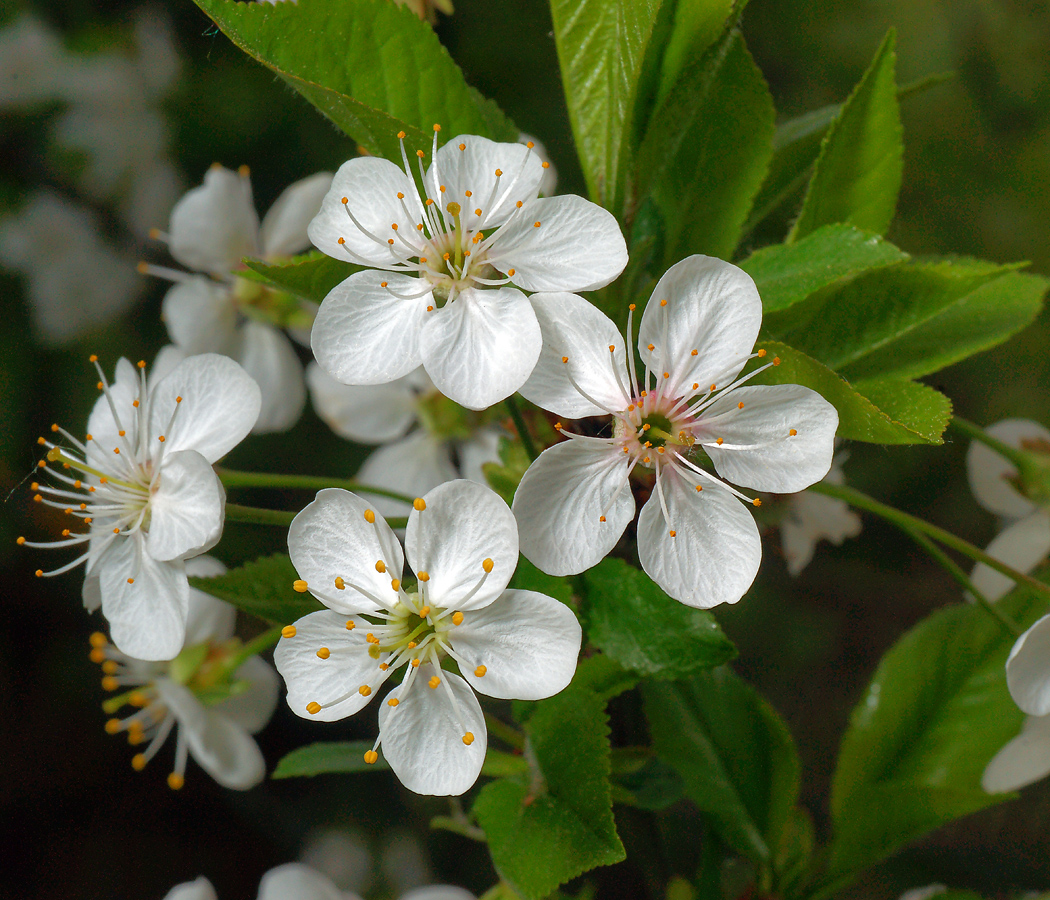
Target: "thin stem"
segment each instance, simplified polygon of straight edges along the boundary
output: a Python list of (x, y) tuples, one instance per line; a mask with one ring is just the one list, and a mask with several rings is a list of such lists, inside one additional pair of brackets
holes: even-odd
[(296, 513), (291, 512), (273, 510), (227, 503), (225, 507), (225, 512), (227, 520), (251, 524), (266, 525), (289, 527)]
[(489, 713), (485, 713), (485, 718), (487, 727), (489, 734), (495, 736), (508, 745), (518, 750), (523, 750), (525, 743), (525, 739), (523, 734), (516, 729), (506, 724)]
[(523, 448), (531, 461), (536, 461), (538, 453), (522, 413), (515, 396), (511, 395), (505, 399), (505, 404), (518, 432)]
[(1022, 583), (1050, 597), (1050, 585), (1012, 568), (974, 545), (939, 527), (881, 502), (853, 488), (820, 482), (810, 486), (808, 490), (840, 499), (883, 518), (905, 531), (917, 531), (958, 552), (999, 572), (1018, 584)]
[(1014, 464), (1022, 471), (1032, 466), (1032, 459), (1028, 454), (1018, 448), (1008, 445), (989, 434), (979, 426), (954, 414), (949, 425), (962, 432), (971, 438), (984, 444)]
[(215, 470), (226, 488), (285, 488), (311, 490), (318, 490), (335, 487), (389, 498), (409, 504), (413, 502), (414, 498), (386, 489), (365, 485), (354, 479), (342, 479), (323, 476), (276, 474), (237, 471), (219, 467)]
[(1023, 629), (983, 594), (978, 589), (970, 578), (959, 566), (928, 538), (917, 530), (904, 528), (905, 533), (909, 534), (964, 590), (970, 593), (984, 610), (995, 618), (1014, 639), (1023, 634)]
[(234, 672), (249, 658), (276, 644), (281, 636), (281, 626), (276, 626), (257, 636), (240, 648), (230, 659), (228, 664), (230, 673)]

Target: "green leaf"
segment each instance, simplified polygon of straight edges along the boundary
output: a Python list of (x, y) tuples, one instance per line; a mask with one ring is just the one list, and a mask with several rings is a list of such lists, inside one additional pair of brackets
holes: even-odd
[(289, 624), (312, 612), (324, 609), (323, 605), (309, 594), (295, 592), (292, 586), (298, 576), (287, 554), (275, 554), (245, 564), (222, 575), (210, 578), (190, 577), (191, 586), (227, 602), (255, 616), (275, 624)]
[(627, 802), (638, 808), (653, 811), (659, 811), (683, 799), (685, 795), (682, 779), (672, 767), (658, 759), (651, 759), (638, 771), (617, 778), (616, 785), (627, 794), (621, 797), (620, 802)]
[(1019, 264), (1003, 266), (980, 260), (959, 258), (915, 262), (870, 272), (836, 288), (825, 291), (786, 312), (773, 313), (763, 322), (766, 332), (816, 358), (850, 379), (892, 375), (910, 377), (927, 374), (1000, 342), (1030, 321), (1041, 307), (1046, 281), (1014, 272)]
[(886, 444), (939, 444), (951, 414), (951, 404), (947, 397), (924, 385), (906, 381), (866, 382), (864, 388), (870, 397), (822, 363), (781, 342), (760, 340), (759, 346), (766, 349), (769, 355), (780, 357), (780, 365), (769, 368), (751, 380), (751, 384), (799, 384), (815, 390), (836, 407), (839, 415), (838, 436), (847, 439)]
[(561, 884), (597, 866), (610, 865), (626, 857), (616, 832), (611, 801), (609, 731), (604, 699), (582, 687), (572, 685), (556, 697), (539, 702), (525, 727), (535, 767), (531, 780), (501, 780), (485, 785), (473, 805), (473, 813), (485, 833), (498, 874), (529, 900), (547, 896)]
[(902, 176), (903, 152), (899, 106), (895, 81), (895, 32), (891, 29), (884, 39), (871, 65), (827, 131), (801, 211), (788, 240), (799, 239), (822, 225), (843, 222), (880, 234), (884, 233), (893, 217)]
[[(695, 107), (690, 125), (684, 129), (685, 119), (676, 126), (685, 130), (674, 157), (661, 167), (660, 178), (653, 185), (653, 196), (660, 207), (667, 231), (665, 261), (668, 265), (694, 252), (729, 258), (735, 249), (755, 195), (763, 181), (772, 152), (775, 112), (768, 87), (738, 31), (731, 31), (715, 79), (705, 91), (702, 87), (708, 75), (701, 65), (690, 69), (699, 83), (688, 88), (697, 91), (702, 102), (689, 101)], [(653, 127), (665, 127), (662, 110)], [(667, 101), (676, 105), (678, 84)], [(640, 166), (647, 164), (640, 152)]]
[(585, 611), (588, 639), (609, 658), (625, 668), (646, 676), (675, 679), (699, 669), (719, 666), (736, 655), (735, 647), (724, 634), (710, 612), (691, 608), (671, 599), (640, 570), (619, 559), (607, 558), (583, 575), (587, 590)]
[(466, 132), (504, 141), (517, 141), (518, 129), (492, 104), (467, 85), (463, 76), (430, 27), (409, 10), (384, 0), (299, 0), (295, 3), (245, 3), (232, 0), (196, 0), (197, 4), (240, 49), (281, 76), (334, 123), (373, 154), (400, 161), (397, 132), (406, 131), (408, 144), (414, 149), (429, 150), (433, 124), (440, 122), (448, 138)]
[(686, 794), (711, 819), (721, 837), (739, 853), (768, 866), (772, 849), (778, 846), (797, 797), (799, 785), (799, 763), (791, 736), (776, 711), (726, 666), (677, 682), (646, 682), (642, 689), (654, 748), (661, 760), (674, 768), (682, 779)]
[(629, 169), (635, 99), (644, 58), (660, 5), (660, 0), (551, 0), (550, 4), (565, 96), (577, 149), (592, 201), (618, 213), (624, 176)]
[(755, 281), (762, 299), (765, 315), (783, 310), (805, 299), (817, 291), (839, 281), (851, 278), (869, 269), (888, 266), (907, 259), (908, 255), (877, 235), (861, 231), (849, 225), (838, 224), (821, 227), (795, 243), (769, 246), (754, 253), (739, 264)]
[(361, 268), (350, 263), (334, 259), (318, 251), (314, 251), (280, 264), (272, 264), (252, 258), (245, 258), (244, 263), (267, 282), (298, 297), (320, 304), (332, 289)]
[(689, 62), (704, 53), (720, 35), (729, 17), (734, 11), (734, 0), (678, 0), (674, 7), (672, 28), (662, 49), (660, 64), (660, 75), (656, 98), (658, 103), (665, 98)]
[[(904, 635), (883, 657), (869, 687), (852, 714), (833, 781), (831, 809), (835, 830), (824, 894), (847, 882), (852, 874), (884, 858), (909, 841), (949, 821), (1010, 798), (1012, 794), (988, 795), (979, 785), (984, 769), (1001, 747), (1019, 733), (1024, 716), (1009, 696), (1005, 680), (1005, 662), (1015, 639), (993, 617), (977, 605), (963, 604), (936, 612)], [(1021, 587), (997, 603), (1001, 610), (1025, 628), (1046, 612), (1046, 603), (1033, 589)]]
[(278, 763), (270, 778), (277, 779), (299, 777), (311, 777), (316, 775), (337, 773), (341, 774), (390, 769), (389, 765), (382, 756), (372, 765), (365, 763), (364, 754), (372, 749), (373, 741), (351, 741), (349, 742), (319, 742), (298, 748), (285, 755)]

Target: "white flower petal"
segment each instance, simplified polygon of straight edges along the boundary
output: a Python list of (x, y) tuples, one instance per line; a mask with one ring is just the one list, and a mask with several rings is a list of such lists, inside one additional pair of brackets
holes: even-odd
[(533, 151), (542, 163), (547, 163), (539, 189), (540, 196), (554, 196), (557, 185), (557, 171), (554, 163), (550, 160), (550, 156), (545, 145), (536, 136), (523, 132), (519, 134), (518, 143), (525, 144), (533, 143)]
[[(458, 474), (451, 461), (447, 444), (420, 430), (399, 441), (373, 451), (355, 476), (361, 484), (389, 490), (412, 498), (421, 497), (437, 486), (456, 479)], [(376, 495), (365, 495), (384, 516), (396, 517), (409, 516), (412, 504)]]
[(294, 183), (284, 190), (267, 213), (262, 222), (260, 232), (260, 248), (263, 255), (268, 258), (294, 255), (307, 249), (311, 244), (307, 229), (310, 222), (320, 211), (322, 201), (332, 184), (333, 174), (328, 172), (321, 172)]
[[(536, 197), (543, 177), (542, 163), (538, 156), (520, 144), (495, 142), (477, 135), (458, 135), (439, 148), (434, 163), (427, 172), (427, 191), (436, 201), (441, 197), (443, 205), (453, 200), (463, 206), (462, 221), (465, 228), (474, 231), (480, 226), (486, 230), (503, 224), (513, 212), (517, 201), (528, 202)], [(491, 203), (489, 199), (497, 183), (496, 169), (504, 173), (498, 178), (499, 186)], [(483, 209), (480, 219), (473, 211), (478, 208)]]
[[(376, 509), (372, 503), (342, 489), (324, 489), (294, 519), (289, 530), (288, 543), (291, 560), (299, 575), (322, 602), (341, 613), (372, 612), (380, 606), (350, 586), (351, 582), (385, 602), (396, 597), (391, 588), (391, 579), (400, 579), (403, 568), (403, 554), (400, 545), (384, 518), (376, 514), (374, 524), (365, 521), (365, 511)], [(347, 589), (340, 591), (334, 587), (337, 576), (347, 581)], [(378, 572), (374, 564), (381, 559), (385, 563), (384, 573)]]
[[(139, 374), (127, 359), (121, 358), (116, 366), (113, 380), (109, 384), (108, 398), (104, 393), (97, 399), (88, 420), (87, 433), (91, 435), (95, 445), (108, 455), (117, 446), (135, 446), (138, 440), (138, 414), (132, 404), (139, 397), (141, 384)], [(117, 434), (121, 430), (127, 431), (126, 442)]]
[(145, 548), (153, 558), (160, 561), (182, 559), (202, 553), (214, 546), (221, 536), (224, 522), (225, 492), (211, 465), (201, 454), (191, 450), (165, 453), (156, 487), (150, 499), (151, 520)]
[[(1008, 518), (1018, 518), (1028, 515), (1036, 509), (1036, 505), (1019, 492), (1009, 480), (1018, 474), (1015, 465), (983, 443), (973, 440), (967, 451), (967, 472), (971, 489), (979, 504), (989, 511)], [(1006, 419), (995, 423), (985, 430), (989, 435), (1010, 446), (1019, 449), (1025, 441), (1041, 442), (1050, 445), (1050, 431), (1036, 422), (1025, 419)]]
[[(656, 490), (646, 503), (639, 516), (638, 529), (639, 558), (644, 571), (670, 596), (689, 606), (707, 609), (723, 603), (736, 603), (748, 589), (756, 576), (761, 559), (761, 541), (754, 519), (741, 502), (725, 489), (713, 484), (704, 484), (701, 492), (671, 467), (664, 467), (659, 477), (670, 520), (665, 519)], [(677, 532), (675, 538), (669, 535), (670, 530)]]
[(796, 576), (811, 562), (817, 543), (824, 538), (838, 547), (846, 538), (856, 537), (862, 529), (862, 520), (844, 501), (811, 492), (802, 492), (786, 498), (787, 512), (780, 525), (781, 545), (789, 575)]
[(1013, 699), (1024, 712), (1033, 716), (1045, 716), (1050, 713), (1050, 616), (1044, 616), (1032, 625), (1014, 644), (1006, 665), (1007, 686)]
[(540, 329), (531, 305), (523, 293), (511, 288), (481, 290), (467, 289), (445, 307), (430, 314), (423, 324), (419, 345), (422, 362), (438, 390), (453, 401), (471, 409), (484, 409), (504, 399), (519, 389), (529, 377), (539, 356), (542, 344)]
[(635, 506), (628, 480), (628, 459), (616, 446), (593, 443), (589, 440), (569, 440), (546, 449), (526, 472), (515, 494), (512, 509), (518, 522), (521, 553), (546, 573), (557, 575), (577, 574), (595, 565), (611, 551), (634, 516)]
[(255, 741), (244, 729), (225, 718), (213, 708), (205, 708), (191, 691), (176, 682), (162, 678), (154, 682), (158, 695), (179, 722), (180, 734), (187, 742), (190, 754), (220, 785), (235, 790), (248, 790), (261, 782), (265, 776), (265, 761)]
[(277, 673), (271, 665), (256, 655), (243, 662), (234, 675), (234, 681), (244, 681), (248, 683), (246, 691), (231, 696), (212, 707), (214, 711), (240, 727), (250, 734), (254, 734), (262, 730), (270, 720), (277, 706), (281, 683)]
[[(391, 382), (413, 372), (422, 362), (419, 337), (427, 314), (427, 306), (433, 304), (432, 293), (409, 300), (394, 297), (392, 290), (403, 297), (418, 294), (427, 284), (418, 278), (367, 270), (353, 274), (329, 293), (318, 310), (311, 333), (311, 345), (318, 363), (333, 377), (346, 384), (370, 385)], [(387, 282), (389, 290), (381, 286)]]
[(250, 183), (247, 177), (220, 166), (214, 166), (206, 173), (203, 185), (190, 191), (181, 198), (172, 210), (169, 231), (169, 251), (177, 261), (195, 271), (223, 274), (240, 267), (242, 257), (258, 254), (258, 220), (253, 206)]
[(239, 443), (250, 431), (256, 420), (261, 406), (261, 396), (258, 386), (242, 367), (228, 357), (215, 354), (202, 354), (185, 359), (157, 384), (150, 396), (150, 434), (155, 440), (160, 434), (165, 436), (165, 454), (184, 450), (195, 450), (212, 464)]
[(499, 452), (500, 435), (497, 431), (489, 430), (479, 431), (471, 440), (460, 442), (457, 446), (460, 473), (463, 477), (480, 484), (488, 485), (483, 468), (486, 463), (501, 463)]
[(218, 900), (216, 892), (208, 879), (201, 875), (194, 881), (177, 885), (165, 896), (164, 900)]
[(265, 874), (260, 882), (258, 900), (346, 900), (349, 896), (338, 889), (330, 879), (318, 872), (300, 863), (288, 863), (272, 869)]
[(989, 763), (982, 776), (982, 788), (989, 793), (1002, 793), (1017, 790), (1041, 779), (1050, 773), (1050, 716), (1028, 716), (1025, 721), (1020, 734), (1004, 745)]
[[(716, 258), (695, 254), (672, 266), (659, 281), (643, 314), (639, 329), (638, 349), (642, 360), (654, 373), (670, 372), (670, 394), (681, 396), (687, 394), (693, 383), (703, 385), (728, 383), (740, 372), (759, 334), (762, 314), (761, 300), (753, 280), (739, 268)], [(654, 344), (655, 351), (648, 351), (648, 344)], [(667, 300), (667, 306), (660, 306), (660, 300)]]
[[(463, 679), (452, 673), (423, 664), (418, 669), (408, 690), (398, 690), (399, 705), (393, 708), (384, 702), (380, 707), (379, 722), (384, 756), (403, 785), (418, 794), (438, 796), (460, 795), (470, 788), (477, 779), (484, 761), (487, 742), (487, 732), (483, 713), (475, 695)], [(427, 684), (435, 674), (447, 683), (432, 689)], [(467, 732), (474, 736), (469, 746), (462, 740)], [(445, 686), (450, 688), (456, 702), (454, 707)]]
[(310, 363), (305, 371), (313, 407), (319, 417), (339, 436), (359, 443), (374, 444), (387, 443), (405, 435), (416, 419), (416, 394), (410, 383), (411, 375), (383, 385), (355, 386), (342, 384), (329, 375), (315, 363)]
[[(693, 431), (721, 476), (731, 482), (754, 489), (779, 493), (795, 493), (822, 479), (829, 471), (834, 453), (834, 437), (838, 424), (837, 410), (816, 392), (798, 385), (744, 386), (715, 401), (701, 416)], [(726, 442), (721, 447), (714, 443), (719, 437)]]
[(306, 390), (302, 365), (292, 344), (282, 332), (270, 325), (248, 320), (240, 331), (241, 345), (236, 359), (259, 386), (262, 400), (259, 416), (252, 430), (257, 434), (286, 431), (294, 426), (300, 417), (306, 402)]
[[(378, 661), (369, 656), (370, 645), (366, 640), (370, 625), (365, 619), (325, 610), (309, 614), (295, 622), (296, 634), (291, 638), (281, 637), (274, 654), (274, 662), (288, 688), (287, 703), (298, 716), (325, 721), (335, 721), (352, 715), (366, 706), (393, 670), (380, 670)], [(315, 714), (309, 713), (307, 706), (315, 701), (325, 707)], [(321, 647), (329, 648), (331, 655), (327, 660), (318, 657), (317, 652)], [(359, 688), (368, 684), (371, 692), (362, 695)], [(355, 629), (349, 630), (345, 627), (348, 621), (355, 622)]]
[[(1030, 572), (1050, 555), (1050, 515), (1044, 511), (1038, 511), (1012, 524), (995, 537), (986, 549), (987, 553), (996, 559), (1025, 574)], [(976, 588), (988, 599), (994, 601), (1013, 590), (1015, 584), (1013, 580), (981, 562), (974, 567), (971, 578)]]
[[(426, 506), (423, 512), (415, 509), (410, 513), (406, 533), (406, 554), (414, 572), (426, 571), (430, 576), (426, 586), (427, 602), (442, 607), (467, 610), (478, 609), (491, 603), (504, 591), (518, 562), (518, 537), (516, 520), (504, 500), (487, 487), (461, 478), (436, 487), (424, 496)], [(493, 566), (484, 583), (465, 603), (462, 599), (474, 589), (485, 574), (483, 564), (486, 559), (492, 559)]]
[[(542, 593), (524, 590), (508, 590), (486, 608), (466, 613), (463, 624), (450, 631), (450, 643), (461, 660), (461, 672), (468, 683), (478, 692), (500, 699), (537, 700), (552, 696), (567, 687), (575, 672), (583, 634), (575, 615), (569, 607)], [(479, 665), (485, 665), (485, 674), (480, 677), (475, 674)]]
[(416, 888), (402, 895), (398, 900), (476, 900), (474, 895), (462, 888), (446, 885), (429, 885), (424, 887)]
[(136, 551), (137, 536), (115, 539), (96, 565), (103, 613), (109, 622), (113, 643), (126, 655), (142, 660), (172, 660), (181, 650), (184, 643), (189, 588), (182, 561), (156, 562), (142, 549)]
[[(317, 248), (335, 259), (387, 268), (397, 265), (407, 251), (390, 227), (398, 223), (400, 235), (415, 241), (416, 225), (425, 220), (419, 206), (418, 192), (413, 181), (394, 163), (377, 157), (360, 157), (348, 161), (339, 168), (317, 214), (308, 227), (309, 238)], [(345, 197), (349, 202), (349, 209), (365, 231), (361, 231), (351, 218), (341, 200)], [(404, 194), (404, 207), (397, 193)], [(386, 242), (391, 239), (396, 240), (392, 246)], [(341, 237), (345, 244), (338, 244)]]
[(168, 344), (159, 350), (148, 370), (147, 379), (147, 393), (152, 393), (156, 385), (190, 355), (195, 355), (187, 352), (173, 344)]
[(173, 286), (164, 297), (161, 316), (171, 341), (190, 354), (210, 352), (228, 354), (236, 340), (237, 309), (228, 286), (199, 276)]
[[(234, 635), (236, 615), (236, 607), (200, 590), (192, 587), (189, 591), (186, 625), (185, 646), (189, 647), (209, 640), (220, 642), (227, 640)], [(203, 577), (214, 577), (226, 573), (226, 568), (219, 560), (203, 554), (185, 562), (185, 571), (188, 576)]]
[(566, 195), (536, 200), (525, 205), (515, 217), (498, 232), (489, 254), (489, 261), (502, 272), (514, 268), (513, 283), (528, 291), (578, 291), (593, 290), (607, 285), (620, 275), (628, 260), (626, 244), (615, 217), (605, 209), (579, 196)]
[[(626, 347), (623, 336), (618, 333), (612, 321), (593, 305), (577, 295), (569, 293), (538, 293), (529, 298), (541, 329), (542, 349), (535, 367), (520, 392), (529, 401), (558, 415), (573, 418), (600, 415), (625, 409), (631, 402), (627, 393), (633, 390), (627, 371)], [(583, 397), (580, 388), (590, 399)]]

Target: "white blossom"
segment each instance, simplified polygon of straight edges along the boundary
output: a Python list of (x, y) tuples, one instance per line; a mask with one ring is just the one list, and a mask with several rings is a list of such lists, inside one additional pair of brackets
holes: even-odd
[(126, 655), (145, 660), (170, 660), (184, 647), (189, 598), (185, 561), (212, 548), (222, 534), (226, 493), (211, 465), (248, 435), (261, 404), (258, 387), (234, 361), (211, 353), (183, 360), (178, 350), (161, 351), (148, 381), (143, 361), (136, 367), (123, 358), (117, 363), (115, 380), (110, 384), (93, 356), (102, 393), (89, 418), (87, 436), (83, 442), (55, 424), (51, 431), (65, 441), (63, 447), (41, 438), (48, 452), (41, 464), (57, 486), (34, 483), (35, 499), (67, 512), (73, 526), (78, 520), (89, 527), (81, 533), (67, 527), (56, 542), (18, 542), (31, 547), (86, 547), (73, 561), (50, 572), (37, 569), (38, 576), (61, 574), (84, 562), (88, 565), (82, 597), (88, 610), (100, 608), (110, 624), (113, 641)]
[(311, 340), (317, 362), (333, 377), (346, 384), (368, 385), (392, 382), (422, 365), (441, 393), (467, 408), (482, 409), (509, 396), (525, 382), (541, 350), (540, 328), (524, 290), (589, 290), (604, 286), (618, 276), (627, 262), (626, 245), (612, 214), (578, 196), (537, 198), (545, 167), (531, 147), (468, 135), (457, 136), (438, 150), (435, 130), (431, 165), (424, 172), (420, 150), (419, 174), (426, 191), (420, 196), (405, 151), (403, 170), (388, 160), (368, 156), (351, 160), (341, 167), (309, 232), (312, 243), (328, 255), (367, 267), (331, 290), (319, 309)]
[(172, 211), (168, 235), (156, 234), (167, 241), (172, 257), (198, 275), (144, 264), (141, 270), (177, 282), (164, 298), (162, 315), (172, 341), (188, 354), (219, 352), (238, 361), (262, 390), (263, 404), (254, 432), (264, 433), (288, 430), (298, 419), (307, 400), (303, 369), (293, 345), (273, 321), (281, 321), (291, 327), (308, 327), (310, 312), (297, 300), (237, 274), (243, 270), (242, 257), (251, 256), (277, 261), (304, 250), (309, 244), (305, 226), (316, 213), (332, 177), (322, 172), (293, 184), (283, 192), (260, 223), (255, 211), (247, 167), (235, 172), (216, 164), (207, 172), (203, 184), (184, 195)]
[[(561, 691), (573, 678), (582, 632), (570, 608), (533, 590), (507, 590), (519, 553), (514, 517), (499, 496), (481, 485), (461, 479), (441, 485), (415, 501), (407, 526), (404, 554), (390, 526), (362, 499), (344, 490), (326, 489), (294, 519), (289, 534), (289, 552), (300, 577), (295, 588), (309, 591), (329, 608), (306, 616), (287, 628), (275, 652), (275, 662), (288, 686), (288, 704), (298, 715), (334, 722), (361, 710), (389, 677), (403, 668), (403, 681), (390, 691), (379, 712), (379, 738), (364, 759), (375, 763), (380, 744), (394, 773), (409, 790), (430, 795), (460, 795), (478, 778), (486, 752), (486, 721), (473, 690), (501, 699), (541, 699)], [(406, 555), (418, 583), (406, 588), (402, 572)], [(441, 661), (448, 656), (458, 664), (460, 674), (441, 669)]]
[[(165, 663), (131, 658), (109, 643), (101, 633), (92, 634), (92, 659), (104, 668), (103, 688), (119, 693), (103, 706), (112, 714), (128, 704), (134, 711), (122, 718), (110, 718), (105, 725), (108, 734), (126, 733), (131, 746), (146, 746), (131, 759), (133, 768), (142, 770), (177, 728), (175, 763), (167, 782), (173, 790), (183, 786), (188, 755), (193, 757), (221, 786), (244, 791), (263, 781), (266, 762), (251, 735), (261, 730), (271, 717), (278, 701), (279, 679), (271, 666), (255, 655), (238, 664), (231, 661), (240, 644), (233, 637), (236, 609), (199, 590), (189, 589), (185, 646), (176, 658)], [(187, 573), (206, 578), (224, 573), (224, 565), (205, 555), (187, 562)]]
[[(370, 454), (356, 476), (360, 484), (387, 490), (409, 497), (421, 496), (442, 483), (461, 477), (486, 485), (483, 467), (487, 462), (499, 463), (499, 431), (482, 421), (478, 413), (463, 410), (441, 395), (421, 368), (388, 384), (369, 386), (343, 385), (314, 363), (307, 366), (307, 381), (314, 410), (338, 435), (359, 443), (384, 445)], [(406, 516), (411, 504), (378, 495), (375, 500), (377, 510), (387, 516)]]
[[(782, 549), (789, 574), (796, 577), (812, 560), (816, 546), (824, 538), (839, 547), (845, 539), (856, 537), (862, 529), (861, 519), (843, 500), (807, 491), (803, 491), (786, 497), (787, 511), (780, 524)], [(845, 453), (835, 454), (830, 471), (822, 481), (836, 486), (846, 483), (842, 467), (846, 457)]]
[[(639, 383), (632, 352), (607, 316), (573, 294), (538, 294), (531, 297), (543, 330), (544, 347), (537, 366), (520, 393), (536, 404), (566, 418), (612, 415), (611, 436), (588, 436), (561, 431), (570, 439), (545, 450), (524, 476), (513, 500), (524, 554), (543, 571), (558, 575), (578, 573), (596, 564), (611, 551), (636, 512), (629, 480), (634, 471), (652, 472), (652, 493), (640, 512), (637, 531), (639, 559), (645, 572), (671, 596), (696, 608), (736, 602), (753, 582), (762, 553), (755, 520), (739, 501), (759, 505), (726, 482), (761, 491), (792, 494), (821, 479), (830, 469), (838, 413), (821, 395), (798, 385), (744, 386), (754, 373), (739, 376), (746, 362), (766, 352), (751, 353), (761, 323), (761, 302), (751, 277), (736, 267), (711, 257), (692, 256), (672, 267), (659, 281), (641, 319), (637, 344), (645, 372)], [(721, 477), (713, 476), (696, 461), (702, 448)]]

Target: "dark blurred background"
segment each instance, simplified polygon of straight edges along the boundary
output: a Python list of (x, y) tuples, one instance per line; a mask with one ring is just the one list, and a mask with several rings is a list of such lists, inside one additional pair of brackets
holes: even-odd
[[(221, 790), (191, 761), (184, 790), (173, 793), (164, 784), (173, 751), (166, 747), (142, 774), (131, 771), (129, 747), (104, 733), (98, 668), (88, 661), (88, 634), (102, 625), (79, 606), (81, 571), (51, 580), (34, 579), (32, 570), (60, 564), (15, 546), (16, 534), (42, 539), (56, 527), (53, 517), (29, 501), (36, 437), (54, 421), (80, 432), (96, 392), (87, 354), (98, 353), (110, 371), (117, 356), (151, 359), (166, 338), (158, 315), (165, 284), (148, 283), (128, 314), (61, 348), (32, 341), (25, 277), (0, 270), (0, 486), (0, 563), (4, 568), (4, 634), (0, 644), (0, 755), (3, 863), (0, 898), (161, 898), (173, 884), (207, 874), (224, 900), (253, 898), (262, 872), (297, 857), (310, 830), (322, 824), (353, 828), (377, 849), (395, 832), (414, 832), (429, 854), (433, 878), (482, 892), (495, 880), (486, 856), (465, 838), (425, 828), (430, 815), (447, 813), (447, 804), (410, 796), (388, 775), (268, 782), (245, 795)], [(846, 97), (889, 27), (898, 28), (900, 83), (952, 69), (955, 78), (904, 103), (905, 173), (898, 215), (888, 237), (912, 254), (960, 252), (999, 261), (1031, 260), (1033, 271), (1050, 275), (1050, 9), (1029, 0), (751, 0), (743, 28), (783, 119)], [(960, 600), (956, 585), (889, 527), (867, 518), (862, 536), (839, 549), (823, 546), (799, 578), (789, 579), (772, 532), (759, 582), (747, 599), (717, 615), (742, 651), (736, 668), (769, 697), (791, 726), (803, 757), (803, 800), (824, 835), (832, 763), (849, 714), (883, 653), (904, 630), (938, 607)], [(170, 155), (188, 187), (197, 184), (210, 163), (250, 166), (258, 208), (264, 211), (288, 183), (321, 169), (335, 169), (355, 147), (271, 74), (238, 52), (188, 0), (158, 6), (171, 19), (182, 64), (181, 77), (162, 103), (171, 128)], [(544, 140), (567, 192), (583, 192), (562, 100), (548, 10), (539, 0), (456, 0), (456, 14), (437, 25), (440, 36), (473, 85), (496, 100), (520, 126)], [(1050, 787), (1039, 783), (1016, 800), (958, 823), (914, 845), (849, 891), (851, 897), (892, 898), (908, 887), (940, 882), (992, 896), (1050, 886)], [(964, 445), (949, 436), (943, 448), (851, 446), (846, 470), (850, 483), (985, 545), (996, 524), (970, 497), (963, 466)], [(1033, 327), (1001, 347), (929, 378), (965, 416), (981, 424), (1019, 415), (1050, 423), (1049, 320), (1044, 314)], [(100, 200), (85, 198), (76, 186), (76, 166), (52, 142), (47, 125), (61, 107), (47, 102), (0, 108), (0, 212), (16, 210), (33, 186), (46, 185), (94, 210), (107, 240), (162, 263), (164, 253), (141, 244)], [(626, 814), (622, 825), (633, 859), (597, 877), (600, 897), (644, 897), (656, 872), (690, 873), (699, 832), (687, 812), (673, 811), (642, 844), (645, 822)], [(309, 409), (294, 435), (250, 439), (234, 453), (233, 467), (350, 474), (362, 453), (329, 433)], [(127, 0), (39, 0), (0, 9), (0, 28), (26, 9), (65, 34), (68, 45), (88, 53), (124, 40), (136, 4)], [(270, 765), (300, 743), (375, 734), (373, 717), (326, 726), (304, 723), (281, 706), (260, 741)], [(284, 548), (281, 530), (231, 524), (216, 554), (230, 565)], [(293, 510), (309, 496), (287, 493), (264, 498)], [(393, 889), (379, 877), (376, 894)]]

